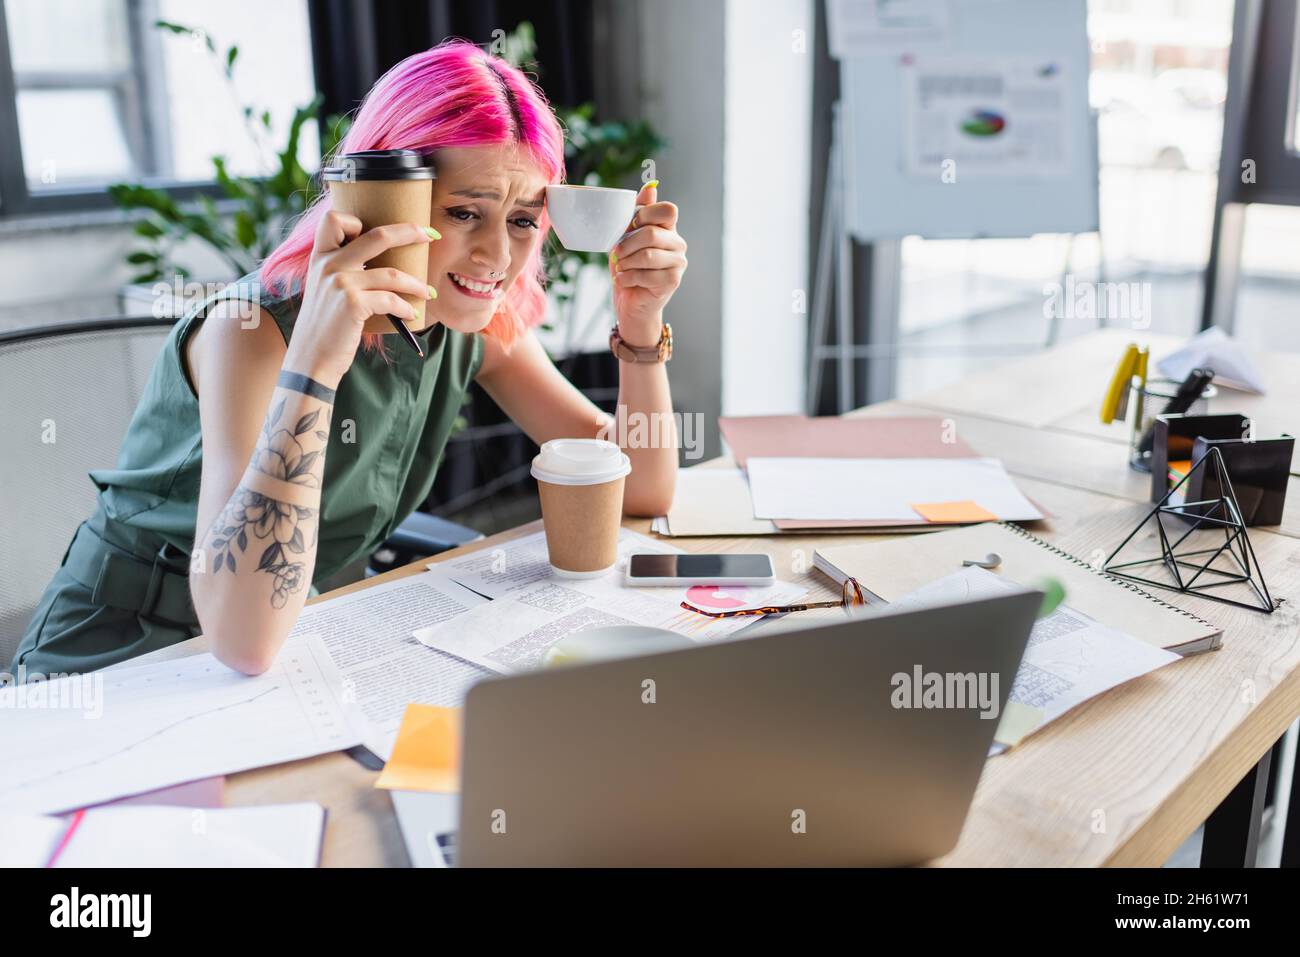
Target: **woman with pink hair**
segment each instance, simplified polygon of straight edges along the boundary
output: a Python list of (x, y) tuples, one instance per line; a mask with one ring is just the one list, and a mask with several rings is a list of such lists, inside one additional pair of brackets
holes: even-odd
[[(363, 232), (359, 219), (332, 209), (326, 194), (305, 213), (259, 270), (192, 309), (173, 327), (129, 428), (116, 467), (89, 473), (99, 490), (98, 509), (79, 529), (20, 643), (11, 671), (21, 675), (86, 672), (204, 633), (215, 657), (250, 675), (270, 668), (308, 596), (308, 583), (324, 580), (377, 547), (428, 495), (450, 431), (471, 381), (477, 381), (533, 441), (606, 435), (611, 421), (557, 371), (531, 331), (544, 318), (541, 243), (548, 230), (544, 187), (564, 180), (563, 132), (540, 90), (520, 70), (464, 41), (451, 41), (408, 58), (381, 77), (364, 101), (339, 152), (408, 149), (433, 158), (432, 228), (399, 223)], [(620, 357), (619, 405), (672, 428), (663, 311), (686, 270), (686, 245), (676, 230), (677, 208), (658, 199), (655, 180), (641, 187), (630, 227), (609, 256)], [(676, 479), (676, 436), (625, 448), (633, 466), (624, 491), (626, 513), (661, 515), (671, 503)], [(428, 286), (402, 271), (364, 266), (382, 251), (415, 243), (427, 245)], [(362, 331), (369, 315), (388, 313), (409, 321), (425, 356)]]

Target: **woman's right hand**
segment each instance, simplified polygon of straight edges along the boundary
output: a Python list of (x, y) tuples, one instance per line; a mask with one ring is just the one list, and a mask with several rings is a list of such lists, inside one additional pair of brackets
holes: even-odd
[(354, 361), (366, 320), (373, 314), (390, 314), (420, 323), (424, 307), (413, 308), (399, 293), (426, 301), (429, 297), (429, 287), (403, 271), (392, 268), (365, 269), (365, 263), (393, 247), (433, 241), (423, 227), (407, 222), (376, 227), (362, 234), (362, 223), (357, 217), (332, 210), (323, 216), (317, 229), (304, 287), (303, 300), (282, 368), (305, 374), (334, 389)]

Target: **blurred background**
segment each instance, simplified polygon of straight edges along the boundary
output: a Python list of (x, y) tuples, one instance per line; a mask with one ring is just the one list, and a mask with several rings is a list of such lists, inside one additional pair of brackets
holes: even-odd
[[(1300, 105), (1295, 2), (1285, 0), (1086, 0), (1087, 96), (1095, 132), (1097, 229), (1017, 238), (848, 238), (846, 272), (853, 281), (818, 290), (835, 103), (842, 99), (840, 62), (832, 56), (825, 0), (443, 0), (406, 4), (340, 0), (184, 2), (177, 0), (2, 0), (0, 27), (0, 334), (19, 335), (133, 315), (165, 327), (202, 284), (226, 281), (256, 266), (317, 188), (313, 175), (375, 78), (400, 59), (450, 36), (469, 38), (535, 73), (569, 131), (569, 181), (634, 186), (654, 171), (662, 197), (678, 203), (692, 266), (669, 311), (679, 342), (670, 370), (677, 408), (704, 417), (703, 456), (718, 454), (717, 415), (839, 411), (842, 405), (922, 394), (1000, 358), (1030, 353), (1123, 318), (1045, 315), (1045, 285), (1072, 279), (1150, 283), (1149, 329), (1189, 336), (1214, 322), (1254, 348), (1300, 350), (1300, 183), (1295, 137)], [(536, 499), (525, 473), (534, 448), (477, 392), (468, 403), (425, 510), (489, 532), (535, 516)], [(618, 377), (604, 341), (610, 323), (602, 260), (557, 250), (551, 260), (550, 307), (543, 340), (560, 367), (599, 404), (611, 409)], [(914, 9), (942, 20), (962, 17), (965, 0), (859, 3), (882, 17)], [(854, 349), (851, 381), (818, 351), (843, 340)], [(1260, 161), (1258, 191), (1242, 198), (1242, 158)], [(827, 331), (815, 327), (819, 306), (844, 318)], [(881, 139), (871, 147), (892, 156), (899, 144)]]

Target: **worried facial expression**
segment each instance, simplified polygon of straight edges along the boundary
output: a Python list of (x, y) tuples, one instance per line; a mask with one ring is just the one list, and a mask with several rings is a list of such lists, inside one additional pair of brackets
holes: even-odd
[(546, 176), (513, 145), (497, 147), (445, 148), (433, 154), (438, 176), (433, 185), (432, 224), (442, 238), (429, 244), (428, 281), (438, 296), (426, 305), (429, 317), (461, 332), (479, 332), (489, 323), (507, 291), (528, 262), (541, 239), (540, 219), (545, 202)]

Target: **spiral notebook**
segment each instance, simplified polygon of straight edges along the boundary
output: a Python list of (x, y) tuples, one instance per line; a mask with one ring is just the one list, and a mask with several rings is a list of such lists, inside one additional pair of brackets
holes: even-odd
[(1135, 586), (1102, 573), (1084, 561), (1013, 525), (988, 523), (920, 536), (857, 545), (821, 547), (814, 553), (814, 566), (839, 584), (851, 575), (878, 601), (891, 602), (925, 584), (960, 569), (965, 559), (982, 559), (990, 552), (1002, 557), (996, 572), (1019, 584), (1031, 587), (1037, 579), (1050, 576), (1060, 580), (1066, 589), (1065, 603), (1102, 623), (1182, 656), (1219, 648), (1222, 629)]

